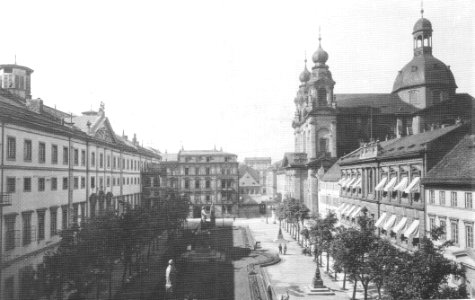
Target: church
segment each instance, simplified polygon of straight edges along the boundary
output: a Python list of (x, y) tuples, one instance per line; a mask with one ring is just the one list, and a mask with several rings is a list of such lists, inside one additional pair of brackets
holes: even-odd
[(413, 58), (398, 73), (394, 81), (391, 92), (387, 93), (349, 94), (334, 93), (335, 81), (328, 65), (329, 55), (323, 48), (320, 35), (318, 48), (312, 56), (313, 66), (308, 70), (306, 59), (304, 69), (299, 77), (300, 84), (295, 99), (295, 112), (292, 124), (294, 132), (294, 152), (284, 154), (282, 166), (286, 174), (286, 196), (302, 200), (313, 212), (318, 212), (318, 177), (331, 167), (340, 157), (357, 149), (365, 143), (385, 140), (412, 135), (461, 122), (471, 122), (474, 98), (468, 94), (456, 94), (457, 85), (450, 67), (433, 55), (433, 46), (432, 42), (433, 28), (431, 22), (423, 16), (423, 9), (412, 30), (413, 46)]

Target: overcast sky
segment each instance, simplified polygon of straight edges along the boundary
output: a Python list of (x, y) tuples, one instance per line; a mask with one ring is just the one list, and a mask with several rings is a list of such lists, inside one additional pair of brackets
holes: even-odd
[[(335, 93), (390, 93), (397, 73), (412, 57), (412, 29), (420, 14), (420, 0), (314, 1), (195, 1), (51, 1), (3, 1), (1, 5), (2, 17), (2, 41), (0, 47), (0, 64), (13, 63), (16, 53), (17, 63), (34, 69), (31, 94), (44, 100), (46, 104), (76, 115), (91, 108), (98, 109), (100, 101), (104, 101), (106, 113), (116, 133), (137, 134), (139, 140), (162, 151), (177, 152), (183, 144), (185, 149), (211, 149), (215, 147), (238, 154), (241, 161), (248, 156), (271, 156), (274, 161), (282, 158), (284, 152), (293, 151), (293, 137), (291, 122), (294, 112), (294, 98), (299, 84), (298, 77), (303, 68), (305, 51), (309, 59), (318, 46), (318, 27), (321, 26), (323, 48), (329, 53), (328, 64), (336, 82)], [(475, 95), (474, 40), (474, 0), (424, 0), (425, 15), (433, 24), (433, 54), (452, 68), (460, 92)]]

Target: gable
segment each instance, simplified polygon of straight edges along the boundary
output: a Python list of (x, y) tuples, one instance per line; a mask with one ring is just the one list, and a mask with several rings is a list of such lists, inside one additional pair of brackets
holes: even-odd
[(114, 143), (116, 142), (115, 138), (115, 134), (113, 131), (108, 119), (106, 119), (99, 125), (98, 129), (96, 129), (93, 136), (99, 139), (110, 143)]

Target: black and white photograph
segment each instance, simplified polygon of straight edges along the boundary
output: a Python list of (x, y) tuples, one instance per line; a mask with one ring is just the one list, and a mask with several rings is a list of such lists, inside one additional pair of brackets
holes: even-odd
[(475, 6), (474, 0), (296, 0), (234, 0), (118, 1), (0, 0), (1, 39), (0, 46), (0, 300), (320, 300), (475, 299), (474, 197), (475, 193)]

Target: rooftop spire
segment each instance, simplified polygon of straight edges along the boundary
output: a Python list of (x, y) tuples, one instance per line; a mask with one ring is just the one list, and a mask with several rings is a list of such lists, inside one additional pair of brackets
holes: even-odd
[(318, 37), (319, 42), (319, 46), (321, 46), (321, 26), (319, 26), (319, 39)]
[(423, 6), (423, 0), (421, 0), (421, 11), (420, 9), (421, 14), (421, 18), (423, 18), (424, 11)]

